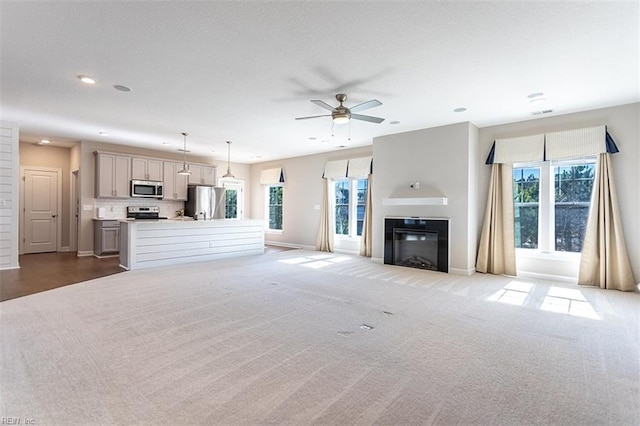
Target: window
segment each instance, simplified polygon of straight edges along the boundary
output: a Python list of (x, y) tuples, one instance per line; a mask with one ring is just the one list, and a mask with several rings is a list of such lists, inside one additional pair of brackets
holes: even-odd
[(335, 197), (335, 234), (346, 236), (361, 236), (365, 214), (365, 205), (367, 196), (368, 184), (367, 179), (345, 179), (335, 181), (333, 186)]
[(268, 213), (268, 229), (281, 231), (283, 228), (283, 185), (269, 185), (265, 187), (266, 193), (266, 200), (267, 202), (266, 209)]
[(238, 217), (238, 194), (237, 190), (225, 189), (225, 202), (226, 200), (225, 209), (225, 219), (233, 219)]
[(218, 186), (225, 187), (225, 219), (243, 219), (244, 199), (244, 182), (240, 180), (225, 178), (218, 179)]
[(513, 173), (514, 193), (515, 241), (517, 248), (528, 249), (538, 249), (543, 252), (581, 252), (591, 198), (595, 173), (595, 159), (521, 164), (514, 165)]

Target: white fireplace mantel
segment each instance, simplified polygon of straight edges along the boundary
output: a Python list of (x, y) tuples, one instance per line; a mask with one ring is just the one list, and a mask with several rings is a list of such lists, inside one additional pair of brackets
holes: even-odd
[(383, 198), (383, 205), (389, 206), (410, 205), (448, 205), (448, 198), (433, 188), (419, 188), (419, 184), (417, 188), (409, 186), (408, 188), (400, 188), (395, 191), (387, 198)]
[(389, 206), (410, 205), (447, 205), (448, 201), (447, 197), (421, 197), (401, 198), (397, 198), (387, 198), (383, 199), (383, 205)]

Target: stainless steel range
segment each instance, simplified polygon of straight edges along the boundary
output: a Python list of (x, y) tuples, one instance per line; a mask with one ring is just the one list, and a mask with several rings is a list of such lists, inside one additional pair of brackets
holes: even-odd
[(159, 217), (160, 208), (157, 206), (150, 206), (146, 207), (142, 206), (127, 206), (127, 218), (142, 219), (150, 219), (154, 220), (163, 219), (167, 219), (167, 217)]

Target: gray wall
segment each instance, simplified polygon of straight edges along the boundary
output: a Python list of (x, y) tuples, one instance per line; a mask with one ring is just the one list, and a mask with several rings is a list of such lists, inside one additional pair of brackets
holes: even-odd
[[(260, 169), (283, 166), (288, 179), (285, 187), (284, 232), (279, 235), (268, 235), (267, 240), (296, 245), (315, 246), (320, 212), (312, 207), (321, 202), (321, 183), (320, 178), (326, 160), (362, 156), (373, 152), (374, 166), (373, 200), (374, 204), (373, 245), (373, 258), (382, 258), (383, 236), (383, 216), (388, 215), (403, 215), (434, 217), (448, 217), (452, 220), (451, 267), (469, 272), (474, 268), (489, 184), (490, 168), (483, 163), (495, 138), (519, 136), (605, 124), (621, 150), (612, 160), (627, 247), (636, 279), (640, 280), (640, 189), (640, 103), (549, 117), (540, 117), (530, 120), (477, 129), (472, 123), (462, 123), (376, 138), (372, 147), (333, 152), (251, 165), (251, 213), (254, 218), (264, 218), (264, 196), (259, 181)], [(432, 186), (448, 197), (449, 204), (445, 206), (382, 206), (382, 199), (388, 197), (395, 188), (415, 181)]]
[(62, 198), (60, 207), (61, 233), (61, 245), (64, 250), (69, 250), (70, 244), (70, 223), (71, 219), (70, 196), (71, 189), (70, 180), (71, 175), (70, 156), (70, 148), (59, 147), (47, 145), (40, 145), (22, 142), (19, 144), (20, 150), (20, 166), (29, 166), (55, 168), (61, 169), (62, 189)]
[[(373, 217), (373, 258), (382, 259), (384, 244), (384, 218), (388, 216), (415, 216), (429, 218), (448, 218), (450, 222), (450, 269), (458, 273), (469, 274), (474, 271), (477, 240), (477, 220), (474, 216), (476, 211), (475, 160), (477, 129), (471, 124), (466, 122), (456, 124), (375, 138), (373, 144), (374, 168)], [(383, 200), (390, 197), (396, 191), (408, 188), (410, 182), (420, 182), (421, 191), (427, 187), (448, 198), (448, 205), (390, 206), (383, 205)]]
[(292, 158), (279, 161), (268, 162), (251, 165), (251, 216), (255, 218), (265, 218), (265, 206), (264, 188), (259, 183), (260, 174), (263, 169), (280, 167), (284, 169), (285, 177), (283, 209), (283, 233), (269, 233), (265, 236), (267, 242), (288, 244), (310, 248), (315, 247), (320, 217), (320, 210), (313, 207), (320, 205), (322, 200), (322, 176), (326, 161), (331, 160), (361, 157), (371, 155), (373, 147), (367, 146), (361, 148), (343, 149), (332, 152)]
[(640, 103), (562, 115), (540, 118), (532, 120), (482, 128), (479, 131), (479, 147), (477, 160), (480, 165), (478, 170), (477, 189), (480, 199), (476, 215), (482, 220), (488, 189), (491, 168), (483, 165), (492, 143), (496, 138), (513, 137), (599, 125), (604, 124), (620, 149), (620, 153), (611, 156), (617, 190), (617, 194), (626, 242), (636, 281), (640, 281), (640, 130)]

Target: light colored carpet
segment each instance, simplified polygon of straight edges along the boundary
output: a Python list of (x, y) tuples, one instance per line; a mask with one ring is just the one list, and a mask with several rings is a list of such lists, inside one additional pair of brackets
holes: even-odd
[(376, 264), (362, 257), (294, 250), (245, 258), (176, 267), (127, 272), (0, 303), (1, 333), (0, 416), (35, 419), (37, 425), (106, 424), (289, 424), (390, 424), (488, 424), (640, 425), (639, 295), (559, 284), (478, 274), (468, 277)]

